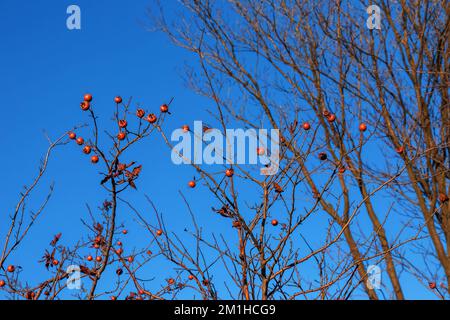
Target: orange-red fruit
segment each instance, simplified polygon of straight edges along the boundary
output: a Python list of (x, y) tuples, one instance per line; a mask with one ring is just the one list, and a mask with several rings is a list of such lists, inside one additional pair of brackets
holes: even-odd
[(396, 147), (396, 151), (398, 154), (402, 154), (404, 152), (404, 148), (405, 147), (401, 146), (397, 148)]
[(6, 284), (4, 280), (0, 280), (0, 288), (4, 287)]
[(189, 280), (193, 280), (194, 278), (194, 276), (193, 275), (189, 275), (188, 278)]
[(184, 132), (189, 132), (190, 130), (189, 126), (187, 125), (183, 125), (182, 128)]
[(91, 162), (95, 164), (98, 163), (99, 159), (100, 158), (96, 155), (93, 155), (91, 158)]
[(361, 123), (359, 126), (359, 130), (362, 132), (366, 131), (367, 129), (367, 125), (365, 123)]
[(125, 120), (119, 120), (118, 124), (120, 128), (124, 128), (127, 127), (127, 121)]
[(273, 226), (277, 226), (278, 225), (278, 221), (275, 219), (274, 218), (271, 222), (271, 223)]
[(122, 231), (123, 234), (127, 234), (129, 232), (125, 229), (123, 230)]
[(55, 258), (52, 262), (54, 266), (55, 264), (55, 266), (59, 264), (59, 261), (56, 259)]
[(88, 101), (84, 101), (80, 103), (80, 106), (83, 111), (85, 111), (89, 110), (90, 104)]
[(343, 174), (346, 170), (345, 166), (343, 166), (339, 167), (339, 170), (338, 170), (340, 174)]
[(117, 299), (117, 297), (116, 296), (112, 296), (109, 298), (113, 301), (116, 301)]
[(142, 109), (137, 109), (136, 112), (136, 116), (140, 118), (143, 118), (145, 114), (145, 111)]
[(131, 256), (130, 255), (127, 259), (129, 263), (132, 263), (134, 260), (135, 259)]
[(97, 262), (101, 262), (102, 261), (102, 257), (101, 256), (97, 256), (96, 259)]
[(84, 97), (84, 101), (90, 102), (91, 100), (92, 102), (92, 95), (90, 94), (85, 94)]
[(87, 260), (90, 261), (94, 260), (93, 259), (93, 258), (90, 254), (88, 257), (87, 255)]
[(120, 96), (116, 96), (114, 99), (114, 101), (118, 104), (122, 102), (122, 98)]
[(310, 130), (311, 126), (308, 122), (304, 122), (306, 123), (303, 123), (303, 129), (306, 131)]
[(334, 114), (330, 114), (327, 118), (328, 121), (330, 122), (334, 122), (336, 119), (336, 115)]
[(169, 285), (173, 285), (175, 282), (176, 281), (172, 278), (169, 278), (167, 281)]
[(126, 135), (126, 133), (124, 132), (119, 132), (119, 134), (117, 136), (118, 140), (120, 140), (120, 141), (125, 139)]
[(70, 132), (69, 134), (69, 138), (72, 140), (76, 139), (76, 134), (74, 132)]
[(82, 137), (78, 137), (76, 140), (76, 143), (79, 145), (83, 145), (84, 143), (84, 139)]
[(436, 289), (436, 283), (434, 282), (430, 282), (429, 284), (429, 288), (433, 290)]
[(156, 235), (159, 236), (161, 236), (163, 233), (163, 231), (159, 229), (159, 230), (156, 231)]
[(122, 246), (122, 242), (121, 241), (117, 241), (117, 245), (120, 246)]
[(194, 180), (190, 180), (192, 181), (189, 181), (188, 185), (190, 186), (188, 187), (194, 188), (196, 186), (196, 182)]
[(160, 106), (160, 111), (164, 113), (168, 112), (169, 108), (166, 104), (164, 104)]
[(234, 174), (234, 170), (232, 169), (228, 169), (225, 171), (225, 175), (228, 177), (232, 177)]
[(120, 248), (115, 251), (118, 256), (119, 254), (119, 256), (123, 253), (123, 249), (121, 248)]
[(148, 250), (147, 253), (148, 255), (152, 255), (152, 251), (150, 250)]
[(87, 145), (83, 148), (83, 152), (86, 154), (90, 154), (91, 152), (91, 147)]
[(11, 273), (15, 271), (15, 266), (11, 265), (10, 265), (7, 267), (7, 271)]
[(149, 114), (147, 117), (147, 121), (150, 123), (155, 123), (157, 121), (157, 117), (153, 114)]
[(266, 150), (262, 147), (258, 147), (257, 150), (257, 154), (260, 155), (264, 155), (265, 151)]

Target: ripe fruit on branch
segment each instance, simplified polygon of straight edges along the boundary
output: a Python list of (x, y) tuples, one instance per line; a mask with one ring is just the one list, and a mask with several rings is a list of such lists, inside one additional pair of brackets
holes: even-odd
[(173, 285), (175, 282), (176, 281), (172, 278), (169, 278), (167, 281), (169, 285)]
[(345, 166), (340, 166), (338, 170), (339, 173), (342, 174), (346, 171), (346, 170)]
[(327, 119), (330, 123), (335, 121), (336, 119), (336, 115), (334, 114), (330, 114), (327, 118)]
[(189, 275), (188, 278), (189, 280), (193, 280), (194, 278), (194, 276), (193, 275)]
[(327, 154), (323, 152), (320, 152), (318, 155), (318, 156), (321, 161), (327, 160)]
[(74, 132), (70, 132), (69, 134), (69, 138), (72, 140), (76, 139), (76, 134)]
[(113, 301), (116, 301), (117, 299), (117, 297), (116, 296), (112, 296), (109, 298)]
[(367, 125), (365, 123), (361, 123), (359, 126), (359, 130), (362, 132), (366, 131), (367, 129)]
[(89, 110), (90, 106), (90, 103), (88, 101), (84, 101), (80, 103), (80, 106), (83, 111), (85, 111)]
[(94, 164), (98, 163), (99, 159), (100, 158), (96, 155), (93, 155), (91, 158), (91, 162)]
[(131, 256), (130, 255), (127, 259), (129, 263), (132, 263), (134, 260), (135, 259)]
[(56, 259), (55, 258), (52, 262), (52, 264), (56, 266), (57, 265), (59, 264), (59, 261)]
[(396, 149), (395, 151), (399, 154), (403, 154), (404, 152), (404, 148), (405, 147), (401, 146), (397, 148)]
[(87, 145), (83, 148), (83, 152), (86, 154), (90, 154), (91, 152), (91, 147)]
[(256, 149), (258, 155), (264, 155), (265, 151), (266, 150), (262, 147), (258, 147), (257, 150)]
[(193, 180), (192, 180), (190, 181), (189, 181), (188, 185), (190, 186), (188, 187), (195, 188), (196, 184), (197, 183)]
[(234, 174), (234, 170), (232, 169), (228, 169), (225, 171), (225, 175), (228, 177), (232, 177)]
[(242, 226), (240, 221), (236, 220), (235, 219), (232, 223), (232, 227), (237, 228), (239, 229)]
[(126, 137), (126, 133), (122, 131), (118, 133), (117, 138), (117, 139), (121, 141), (125, 139)]
[(121, 248), (117, 249), (115, 250), (117, 251), (115, 251), (118, 256), (119, 254), (119, 256), (123, 253), (123, 249)]
[(76, 143), (79, 145), (83, 145), (84, 143), (84, 139), (82, 137), (78, 137), (76, 140)]
[(15, 266), (11, 265), (10, 265), (7, 267), (7, 271), (11, 273), (15, 271)]
[(308, 122), (304, 122), (306, 123), (303, 123), (303, 129), (306, 131), (310, 130), (311, 126)]
[(155, 123), (157, 121), (157, 117), (153, 114), (149, 114), (147, 117), (147, 121), (150, 123)]
[(127, 126), (127, 121), (125, 120), (119, 120), (118, 124), (120, 128), (126, 128)]
[(91, 102), (92, 100), (92, 95), (90, 94), (85, 94), (84, 97), (84, 101)]
[(429, 284), (429, 288), (433, 290), (436, 289), (436, 283), (434, 282), (430, 282)]
[(271, 221), (272, 226), (277, 226), (278, 224), (278, 220), (274, 219)]
[(120, 96), (116, 96), (114, 99), (114, 101), (118, 104), (122, 102), (122, 98)]
[(143, 118), (145, 114), (145, 111), (142, 109), (137, 109), (136, 112), (136, 116), (139, 118)]
[(184, 132), (189, 132), (190, 130), (189, 126), (187, 125), (183, 125), (182, 128)]
[(161, 236), (163, 233), (164, 232), (160, 229), (156, 231), (156, 235), (159, 236)]
[(97, 256), (96, 259), (97, 262), (101, 262), (102, 261), (102, 257), (101, 256)]
[(0, 280), (0, 288), (4, 287), (6, 284), (4, 280)]
[(160, 106), (160, 111), (163, 113), (167, 113), (169, 109), (169, 108), (167, 104), (164, 104)]
[(125, 229), (123, 230), (122, 231), (122, 232), (124, 235), (128, 233), (129, 232)]
[(148, 255), (152, 255), (152, 251), (150, 250), (148, 250), (147, 253)]
[(121, 241), (117, 241), (117, 245), (120, 246), (122, 246), (122, 242)]
[(87, 255), (87, 260), (90, 261), (94, 260), (93, 259), (93, 258), (90, 254), (88, 257)]

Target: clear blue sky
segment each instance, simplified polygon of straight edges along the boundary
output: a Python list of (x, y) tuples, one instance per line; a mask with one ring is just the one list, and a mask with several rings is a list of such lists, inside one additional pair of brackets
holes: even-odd
[[(205, 110), (209, 102), (197, 96), (184, 86), (181, 76), (184, 63), (192, 62), (192, 55), (169, 43), (165, 35), (147, 32), (144, 25), (149, 23), (146, 11), (151, 2), (144, 0), (122, 1), (92, 0), (64, 1), (31, 1), (1, 0), (0, 5), (0, 95), (2, 99), (2, 148), (3, 186), (0, 198), (1, 218), (14, 207), (21, 189), (37, 171), (38, 162), (47, 145), (43, 129), (53, 138), (75, 125), (86, 122), (88, 117), (79, 110), (79, 102), (85, 91), (94, 94), (95, 105), (104, 121), (108, 121), (113, 97), (118, 94), (126, 98), (133, 96), (135, 102), (156, 110), (160, 104), (174, 96), (173, 113), (167, 126), (173, 128), (206, 117)], [(55, 181), (55, 191), (50, 203), (31, 234), (20, 255), (11, 257), (15, 264), (34, 267), (23, 270), (26, 279), (41, 278), (47, 273), (37, 262), (54, 233), (63, 232), (63, 244), (71, 244), (85, 233), (80, 220), (87, 217), (86, 202), (94, 209), (103, 198), (98, 196), (100, 189), (96, 169), (75, 145), (71, 144), (57, 150), (51, 160), (48, 173), (31, 203), (35, 209), (45, 194), (45, 188), (51, 181)], [(143, 209), (150, 210), (142, 200), (144, 194), (148, 194), (163, 213), (173, 229), (180, 231), (187, 225), (188, 213), (178, 194), (178, 189), (187, 194), (195, 212), (206, 219), (212, 218), (207, 229), (221, 231), (220, 219), (211, 214), (210, 208), (213, 204), (207, 192), (187, 190), (186, 183), (195, 173), (192, 168), (185, 166), (177, 167), (170, 162), (170, 151), (157, 136), (140, 145), (138, 150), (139, 160), (144, 166), (142, 175), (137, 184), (140, 191), (127, 194), (128, 198), (137, 201)], [(82, 29), (70, 31), (66, 27), (66, 7), (71, 4), (80, 5), (82, 13)], [(131, 232), (123, 242), (144, 243), (149, 239), (130, 226)], [(164, 263), (156, 261), (149, 273), (149, 277), (167, 274)], [(131, 214), (122, 213), (118, 221), (133, 224)], [(406, 295), (411, 298), (416, 296), (414, 284)], [(421, 287), (417, 297), (428, 297)], [(0, 229), (0, 236), (5, 233), (4, 224)]]

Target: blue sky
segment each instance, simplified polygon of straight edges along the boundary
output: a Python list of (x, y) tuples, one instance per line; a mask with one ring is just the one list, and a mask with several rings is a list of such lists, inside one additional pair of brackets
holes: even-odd
[[(2, 214), (14, 207), (21, 189), (37, 171), (39, 159), (47, 147), (44, 130), (53, 138), (88, 119), (79, 109), (79, 102), (85, 92), (93, 93), (95, 106), (103, 120), (108, 121), (115, 96), (122, 95), (124, 99), (133, 96), (133, 101), (156, 111), (159, 105), (174, 96), (173, 113), (167, 125), (169, 129), (207, 117), (205, 110), (209, 103), (186, 88), (181, 77), (183, 64), (195, 62), (189, 53), (169, 43), (165, 34), (147, 32), (145, 25), (149, 22), (146, 13), (151, 1), (139, 0), (127, 1), (85, 0), (71, 1), (28, 1), (2, 0), (0, 4), (0, 95), (2, 99), (3, 123), (2, 148), (3, 185), (0, 203)], [(46, 187), (54, 180), (55, 190), (50, 203), (22, 249), (27, 253), (11, 257), (19, 265), (35, 264), (54, 233), (63, 232), (63, 244), (73, 244), (85, 231), (79, 219), (87, 218), (86, 203), (95, 208), (100, 202), (97, 170), (75, 145), (71, 144), (60, 148), (54, 153), (46, 176), (30, 204), (36, 207), (45, 195)], [(178, 194), (181, 189), (188, 197), (195, 212), (209, 220), (211, 202), (207, 192), (193, 191), (186, 188), (186, 183), (196, 173), (189, 166), (174, 166), (170, 160), (170, 151), (159, 137), (152, 137), (139, 146), (136, 153), (145, 168), (138, 183), (139, 192), (126, 194), (130, 200), (136, 200), (144, 211), (149, 209), (142, 200), (144, 194), (148, 194), (170, 222), (172, 229), (180, 231), (187, 225), (187, 211)], [(67, 30), (66, 25), (66, 8), (72, 3), (80, 6), (82, 15), (81, 30)], [(141, 243), (148, 240), (134, 228), (129, 228), (131, 232), (123, 242)], [(45, 275), (44, 268), (40, 266), (32, 270), (24, 270), (27, 279), (33, 278), (36, 272), (40, 279)], [(164, 262), (157, 262), (156, 267), (151, 269), (153, 276), (167, 273)], [(221, 230), (220, 220), (213, 216), (208, 225), (209, 230)], [(118, 219), (132, 225), (132, 216), (125, 213)], [(416, 287), (412, 286), (407, 297), (414, 297)], [(0, 235), (4, 235), (5, 229), (0, 226)], [(425, 295), (421, 287), (420, 298)]]

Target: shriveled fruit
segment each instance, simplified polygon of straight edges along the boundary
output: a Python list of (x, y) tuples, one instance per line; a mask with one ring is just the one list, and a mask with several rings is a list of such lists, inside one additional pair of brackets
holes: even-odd
[(83, 152), (86, 154), (90, 154), (91, 152), (91, 147), (87, 145), (85, 147), (84, 145)]
[(89, 110), (90, 106), (90, 103), (88, 101), (84, 101), (80, 103), (80, 106), (83, 111), (85, 111)]
[(117, 139), (121, 141), (125, 139), (126, 137), (126, 133), (122, 131), (118, 133), (117, 138)]
[(118, 124), (120, 128), (126, 128), (127, 126), (127, 121), (123, 119), (124, 120), (119, 120)]
[(167, 104), (164, 104), (160, 106), (160, 111), (164, 113), (168, 112), (169, 108)]
[(136, 116), (139, 118), (143, 118), (145, 115), (145, 111), (142, 109), (137, 109), (136, 112)]
[(318, 155), (319, 159), (322, 161), (326, 160), (327, 158), (327, 154), (323, 152), (320, 152)]
[(147, 117), (147, 121), (150, 123), (155, 123), (157, 121), (157, 117), (153, 114), (149, 114)]

